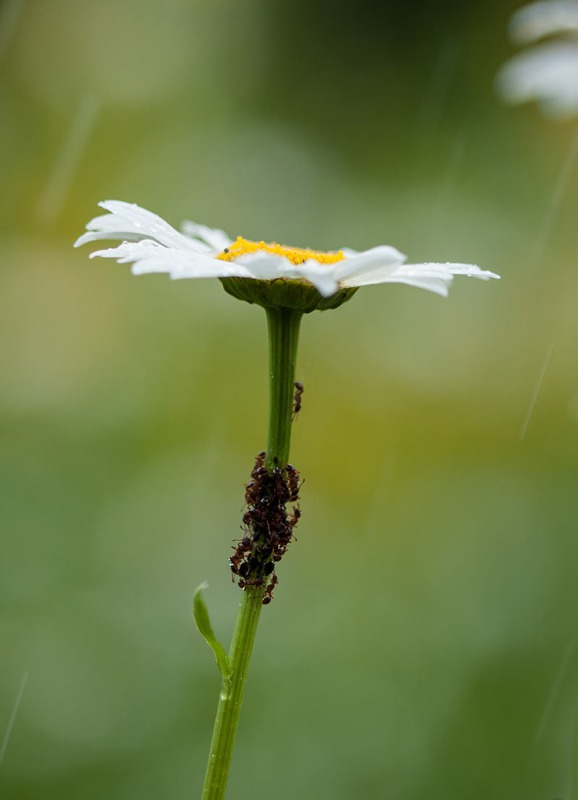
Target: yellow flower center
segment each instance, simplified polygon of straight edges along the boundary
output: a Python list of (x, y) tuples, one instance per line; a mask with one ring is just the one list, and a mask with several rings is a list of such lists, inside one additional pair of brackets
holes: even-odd
[(275, 243), (255, 242), (239, 237), (230, 246), (216, 256), (217, 259), (229, 262), (233, 261), (242, 255), (260, 251), (284, 257), (297, 266), (311, 258), (322, 264), (331, 264), (343, 260), (345, 256), (342, 251), (334, 252), (317, 251), (306, 248), (296, 248), (283, 246)]

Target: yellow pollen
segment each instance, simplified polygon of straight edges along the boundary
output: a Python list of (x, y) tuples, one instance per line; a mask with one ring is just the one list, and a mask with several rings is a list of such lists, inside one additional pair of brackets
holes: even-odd
[(242, 255), (260, 251), (284, 257), (289, 260), (292, 264), (297, 265), (311, 259), (323, 264), (330, 264), (338, 262), (344, 259), (343, 251), (333, 252), (316, 251), (306, 248), (296, 248), (283, 246), (276, 243), (255, 242), (239, 237), (230, 246), (216, 256), (217, 259), (229, 262), (233, 261)]

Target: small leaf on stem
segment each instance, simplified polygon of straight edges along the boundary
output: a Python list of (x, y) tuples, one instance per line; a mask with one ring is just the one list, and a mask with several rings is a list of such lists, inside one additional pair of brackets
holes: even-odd
[(231, 666), (227, 655), (223, 647), (217, 640), (212, 628), (207, 607), (203, 598), (202, 593), (208, 586), (208, 582), (203, 582), (197, 589), (194, 595), (193, 604), (193, 612), (196, 624), (199, 631), (213, 651), (220, 672), (223, 680), (225, 681), (231, 678), (232, 672)]

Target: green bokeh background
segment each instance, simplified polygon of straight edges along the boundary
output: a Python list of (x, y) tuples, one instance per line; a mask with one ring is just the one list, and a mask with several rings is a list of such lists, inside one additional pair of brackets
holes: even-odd
[(209, 650), (194, 630), (190, 610), (193, 591), (206, 578), (214, 628), (228, 642), (239, 597), (226, 568), (231, 540), (238, 537), (244, 482), (265, 439), (267, 405), (265, 318), (261, 310), (230, 299), (216, 282), (131, 277), (128, 267), (88, 260), (88, 251), (70, 247), (102, 198), (136, 201), (177, 225), (186, 217), (251, 238), (329, 249), (393, 244), (414, 260), (470, 261), (503, 274), (500, 284), (458, 280), (448, 300), (401, 285), (364, 288), (342, 309), (305, 318), (297, 375), (306, 388), (294, 432), (292, 459), (305, 476), (298, 538), (282, 565), (276, 599), (262, 617), (232, 771), (229, 797), (434, 800), (569, 800), (575, 796), (578, 653), (577, 517), (578, 445), (578, 173), (571, 167), (558, 180), (576, 138), (575, 123), (544, 120), (534, 108), (508, 109), (494, 96), (494, 73), (513, 50), (505, 31), (514, 2), (333, 3), (277, 0), (99, 0), (5, 0), (0, 6), (0, 356), (0, 522), (0, 737), (11, 728), (0, 766), (0, 796), (17, 800), (150, 800), (199, 797), (220, 681)]

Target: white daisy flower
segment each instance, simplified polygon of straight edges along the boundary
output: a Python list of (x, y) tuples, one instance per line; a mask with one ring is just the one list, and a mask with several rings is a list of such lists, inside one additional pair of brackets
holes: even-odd
[(558, 36), (558, 38), (543, 42), (512, 58), (502, 67), (497, 77), (497, 88), (506, 101), (514, 103), (536, 101), (546, 114), (558, 117), (570, 117), (578, 113), (578, 2), (574, 0), (542, 0), (519, 9), (512, 17), (510, 23), (510, 33), (513, 40), (524, 45), (548, 37)]
[[(354, 290), (358, 287), (381, 283), (404, 283), (445, 296), (455, 274), (487, 280), (500, 276), (470, 264), (439, 263), (405, 264), (405, 256), (392, 246), (384, 245), (360, 252), (344, 248), (336, 252), (325, 252), (250, 241), (240, 237), (234, 240), (220, 230), (189, 222), (184, 223), (182, 234), (158, 216), (136, 205), (120, 201), (106, 201), (99, 204), (108, 214), (94, 218), (86, 225), (87, 231), (75, 243), (75, 247), (91, 242), (109, 239), (119, 239), (123, 242), (116, 247), (94, 251), (90, 257), (112, 258), (121, 263), (132, 263), (132, 274), (167, 273), (173, 279), (196, 278), (220, 278), (229, 292), (226, 279), (235, 278), (261, 282), (312, 285), (324, 299), (341, 291)], [(260, 302), (252, 296), (250, 302)]]

